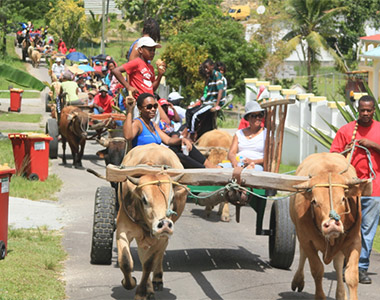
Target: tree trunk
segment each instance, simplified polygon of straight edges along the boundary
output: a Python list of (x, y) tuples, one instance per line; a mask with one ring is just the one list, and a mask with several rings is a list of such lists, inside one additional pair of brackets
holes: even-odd
[(308, 92), (311, 93), (312, 91), (312, 85), (311, 68), (311, 58), (312, 56), (311, 49), (308, 45), (307, 47), (307, 66), (308, 84)]

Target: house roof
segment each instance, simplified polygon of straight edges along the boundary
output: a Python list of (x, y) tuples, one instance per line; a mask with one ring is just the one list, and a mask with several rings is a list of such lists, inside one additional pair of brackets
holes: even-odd
[(380, 59), (380, 47), (376, 47), (378, 48), (375, 48), (366, 52), (361, 55), (362, 57), (374, 59)]
[(368, 36), (360, 37), (361, 40), (371, 42), (375, 42), (380, 43), (380, 34), (375, 34), (377, 35), (372, 35)]

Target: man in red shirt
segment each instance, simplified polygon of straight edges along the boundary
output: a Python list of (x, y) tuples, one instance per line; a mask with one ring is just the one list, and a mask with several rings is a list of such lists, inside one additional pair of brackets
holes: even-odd
[(364, 96), (359, 99), (358, 111), (359, 115), (358, 120), (350, 122), (339, 129), (330, 148), (330, 152), (342, 152), (353, 147), (355, 145), (359, 145), (368, 149), (372, 164), (372, 170), (365, 150), (356, 146), (351, 159), (351, 164), (355, 167), (358, 177), (362, 179), (373, 178), (372, 185), (373, 190), (371, 197), (361, 197), (362, 219), (361, 227), (362, 241), (362, 247), (359, 260), (359, 282), (363, 284), (371, 284), (371, 279), (367, 273), (372, 246), (379, 221), (380, 207), (380, 122), (373, 120), (375, 109), (375, 105), (378, 105), (373, 97), (369, 96)]
[(112, 111), (112, 105), (114, 105), (113, 97), (109, 95), (108, 94), (108, 90), (107, 86), (104, 86), (100, 87), (99, 92), (94, 98), (93, 106), (94, 110), (94, 114), (111, 113)]

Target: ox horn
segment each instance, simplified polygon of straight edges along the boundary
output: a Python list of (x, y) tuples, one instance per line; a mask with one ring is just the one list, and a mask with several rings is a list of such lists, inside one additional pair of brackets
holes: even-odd
[(171, 177), (172, 181), (177, 182), (182, 178), (184, 174), (181, 174), (174, 177)]
[(139, 178), (136, 178), (131, 176), (127, 176), (127, 179), (135, 185), (138, 185), (139, 183)]
[(294, 186), (292, 187), (298, 190), (302, 190), (310, 188), (309, 187), (309, 181), (306, 181), (302, 183)]
[(350, 178), (352, 179), (347, 179), (346, 182), (347, 185), (350, 186), (356, 185), (359, 184), (368, 182), (368, 179)]
[(108, 147), (109, 145), (109, 139), (107, 139), (103, 137), (99, 138), (101, 139), (97, 139), (97, 140), (99, 143), (100, 144), (105, 147)]

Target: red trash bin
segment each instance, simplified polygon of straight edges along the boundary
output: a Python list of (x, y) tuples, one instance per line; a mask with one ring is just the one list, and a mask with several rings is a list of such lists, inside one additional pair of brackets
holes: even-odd
[(26, 168), (28, 164), (28, 158), (25, 147), (25, 143), (27, 136), (26, 134), (18, 133), (9, 133), (8, 136), (12, 143), (13, 152), (15, 164), (16, 174), (19, 175), (24, 175)]
[(10, 106), (8, 109), (8, 111), (20, 112), (21, 110), (21, 103), (23, 90), (14, 88), (15, 89), (10, 89)]
[(0, 259), (4, 259), (7, 252), (7, 248), (8, 226), (8, 217), (9, 195), (9, 187), (11, 175), (15, 173), (15, 169), (12, 169), (5, 165), (0, 167)]
[(25, 142), (25, 150), (28, 156), (29, 160), (28, 165), (26, 169), (26, 175), (28, 179), (33, 180), (38, 180), (42, 181), (46, 180), (48, 176), (49, 158), (49, 142), (54, 139), (46, 134), (35, 134), (31, 133), (27, 135)]

